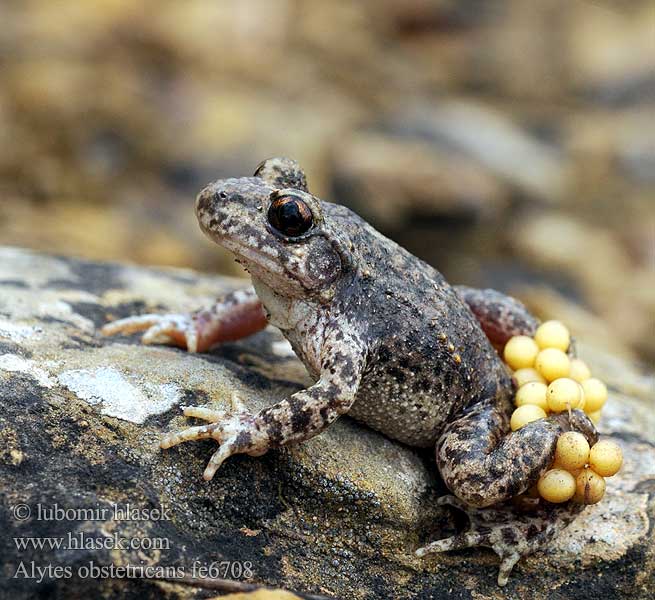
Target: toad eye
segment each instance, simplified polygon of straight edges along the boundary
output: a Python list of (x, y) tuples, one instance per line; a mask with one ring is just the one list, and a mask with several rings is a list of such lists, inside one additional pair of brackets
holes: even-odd
[(267, 217), (270, 225), (285, 236), (290, 237), (297, 237), (309, 230), (313, 223), (313, 215), (308, 205), (302, 200), (293, 196), (281, 196), (273, 200), (268, 210)]

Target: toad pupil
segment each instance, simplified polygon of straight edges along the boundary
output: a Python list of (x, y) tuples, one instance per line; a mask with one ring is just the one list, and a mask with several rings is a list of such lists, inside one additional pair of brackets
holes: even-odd
[(268, 210), (268, 221), (275, 229), (284, 235), (290, 237), (296, 237), (306, 232), (311, 226), (313, 221), (311, 211), (305, 202), (290, 195), (274, 199)]

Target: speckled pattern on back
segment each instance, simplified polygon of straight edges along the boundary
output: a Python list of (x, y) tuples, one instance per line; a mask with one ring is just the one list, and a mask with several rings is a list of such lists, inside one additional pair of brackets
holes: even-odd
[(425, 447), (433, 445), (444, 426), (467, 407), (490, 398), (503, 398), (511, 393), (511, 382), (504, 366), (474, 317), (455, 291), (436, 270), (377, 232), (364, 221), (346, 208), (325, 203), (325, 211), (341, 229), (348, 231), (352, 246), (353, 260), (359, 267), (356, 275), (346, 282), (335, 313), (347, 315), (361, 331), (367, 345), (367, 365), (350, 415), (393, 438), (410, 445)]

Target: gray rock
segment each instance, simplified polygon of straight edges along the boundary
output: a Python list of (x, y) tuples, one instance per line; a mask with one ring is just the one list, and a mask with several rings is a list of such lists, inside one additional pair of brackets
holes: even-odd
[[(496, 587), (497, 558), (491, 551), (475, 549), (418, 561), (412, 552), (421, 542), (451, 534), (463, 519), (434, 503), (445, 489), (436, 475), (430, 452), (418, 453), (344, 418), (312, 441), (257, 458), (233, 456), (209, 484), (200, 478), (214, 443), (192, 443), (164, 452), (157, 447), (161, 432), (184, 426), (181, 405), (223, 405), (236, 389), (254, 410), (307, 383), (307, 375), (278, 333), (269, 329), (243, 342), (226, 345), (208, 354), (192, 356), (173, 348), (140, 346), (138, 337), (103, 339), (96, 330), (109, 319), (146, 311), (189, 310), (242, 283), (238, 280), (206, 277), (189, 271), (152, 269), (80, 261), (0, 248), (0, 476), (3, 482), (1, 562), (4, 576), (2, 598), (109, 596), (130, 598), (207, 597), (200, 587), (116, 571), (129, 565), (148, 569), (153, 577), (208, 574), (239, 580), (252, 571), (251, 582), (339, 598), (625, 598), (652, 595), (653, 559), (653, 504), (655, 461), (652, 382), (624, 363), (589, 354), (591, 363), (615, 370), (606, 376), (613, 389), (600, 429), (624, 446), (625, 468), (609, 481), (607, 498), (587, 511), (549, 550), (521, 562), (504, 591)], [(625, 390), (621, 385), (623, 368), (631, 374)], [(128, 546), (116, 549), (114, 539)]]
[(516, 123), (504, 112), (482, 104), (460, 99), (453, 99), (439, 103), (436, 107), (417, 106), (412, 109), (405, 125), (407, 132), (423, 137), (444, 150), (455, 152), (476, 161), (502, 180), (529, 196), (537, 198), (542, 202), (551, 203), (561, 201), (570, 187), (570, 175), (567, 171), (566, 160), (560, 148), (540, 140)]
[(471, 159), (414, 136), (409, 137), (387, 133), (358, 131), (342, 138), (333, 158), (335, 191), (338, 198), (378, 227), (396, 230), (419, 215), (424, 218), (456, 218), (475, 221), (503, 218), (508, 205), (508, 192), (496, 176)]

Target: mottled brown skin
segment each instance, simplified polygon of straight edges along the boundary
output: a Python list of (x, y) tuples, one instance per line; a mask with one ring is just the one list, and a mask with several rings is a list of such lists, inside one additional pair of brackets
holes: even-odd
[(517, 300), (492, 289), (477, 289), (464, 286), (456, 286), (457, 292), (474, 314), (489, 340), (496, 349), (502, 349), (511, 337), (519, 335), (534, 335), (538, 325), (537, 321), (527, 310), (524, 305)]
[[(532, 334), (538, 323), (518, 301), (494, 291), (451, 287), (439, 272), (383, 236), (348, 208), (320, 200), (308, 192), (306, 177), (295, 161), (274, 158), (259, 165), (254, 177), (222, 180), (210, 184), (197, 198), (196, 211), (201, 228), (213, 240), (231, 251), (252, 275), (254, 290), (242, 292), (239, 303), (233, 297), (219, 301), (213, 309), (186, 316), (139, 317), (108, 325), (107, 333), (150, 328), (146, 340), (179, 343), (187, 338), (190, 350), (202, 350), (241, 331), (248, 334), (270, 322), (280, 329), (317, 383), (253, 415), (241, 408), (230, 413), (197, 412), (211, 424), (165, 436), (162, 448), (184, 441), (212, 437), (221, 444), (204, 473), (209, 480), (226, 457), (239, 452), (257, 455), (279, 446), (306, 440), (346, 413), (397, 440), (418, 447), (435, 447), (438, 468), (458, 507), (479, 508), (497, 505), (482, 529), (464, 541), (493, 547), (503, 558), (499, 583), (503, 584), (519, 556), (534, 550), (570, 521), (576, 509), (563, 507), (534, 515), (526, 527), (511, 507), (498, 506), (531, 487), (552, 462), (557, 436), (571, 428), (583, 432), (592, 443), (596, 438), (595, 428), (580, 410), (534, 422), (513, 433), (508, 429), (514, 391), (510, 376), (497, 351), (513, 334)], [(303, 233), (291, 236), (282, 231), (276, 206), (298, 206), (295, 225)], [(462, 547), (461, 536), (429, 545), (418, 554)]]

